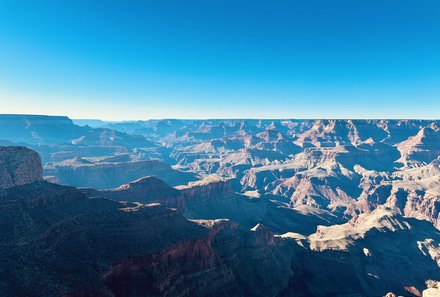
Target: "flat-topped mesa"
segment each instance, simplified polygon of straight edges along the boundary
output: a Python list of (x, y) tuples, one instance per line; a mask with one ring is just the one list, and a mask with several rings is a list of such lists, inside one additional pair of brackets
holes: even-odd
[(37, 181), (43, 180), (41, 160), (38, 154), (34, 150), (19, 146), (0, 146), (0, 188), (7, 188), (15, 186), (23, 185)]
[(9, 140), (15, 142), (22, 142), (30, 144), (56, 144), (69, 142), (71, 139), (79, 137), (91, 129), (90, 127), (81, 127), (74, 124), (71, 119), (65, 116), (26, 115), (16, 115), (4, 114), (0, 116), (0, 125), (2, 128), (0, 132), (0, 138)]
[(9, 123), (17, 126), (20, 124), (26, 125), (33, 124), (39, 125), (52, 124), (63, 124), (70, 125), (74, 123), (69, 117), (65, 116), (60, 116), (38, 115), (16, 114), (0, 114), (0, 123), (5, 124)]
[(183, 186), (177, 186), (176, 189), (180, 190), (183, 198), (187, 203), (203, 200), (204, 201), (214, 199), (227, 199), (233, 197), (234, 192), (230, 183), (227, 179), (219, 177), (215, 175), (210, 175), (199, 181), (191, 182), (187, 185)]

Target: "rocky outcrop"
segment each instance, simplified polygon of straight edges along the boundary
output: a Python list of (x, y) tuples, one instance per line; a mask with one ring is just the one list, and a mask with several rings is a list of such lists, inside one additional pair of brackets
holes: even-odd
[(364, 175), (376, 179), (368, 183), (364, 182), (363, 191), (358, 200), (357, 205), (362, 211), (371, 211), (381, 205), (386, 205), (395, 209), (405, 216), (426, 220), (432, 222), (434, 226), (439, 227), (440, 199), (440, 172), (438, 160), (434, 160), (430, 164), (416, 168), (397, 171), (390, 175), (383, 173), (379, 174), (372, 172), (365, 172)]
[(36, 152), (24, 147), (6, 146), (0, 146), (0, 189), (31, 183), (43, 179), (41, 161), (39, 156)]
[(425, 165), (430, 162), (437, 158), (440, 154), (440, 129), (433, 127), (423, 127), (417, 134), (396, 145), (401, 154), (401, 158), (398, 160), (406, 166), (411, 167)]
[(116, 296), (136, 296), (144, 294), (152, 296), (274, 296), (287, 286), (288, 276), (292, 274), (290, 264), (293, 256), (287, 257), (283, 254), (284, 249), (293, 247), (293, 242), (289, 242), (258, 232), (245, 232), (238, 230), (236, 226), (223, 220), (215, 221), (196, 221), (201, 225), (210, 229), (208, 237), (185, 242), (170, 247), (160, 252), (149, 256), (117, 263), (104, 273), (103, 279), (112, 289)]
[(427, 280), (426, 283), (427, 287), (422, 293), (422, 297), (436, 297), (440, 296), (440, 282), (432, 280)]
[(212, 175), (205, 178), (199, 181), (192, 182), (185, 186), (181, 186), (175, 187), (181, 192), (182, 198), (185, 202), (185, 207), (189, 207), (192, 205), (199, 205), (204, 202), (209, 201), (215, 199), (228, 199), (232, 198), (235, 194), (231, 186), (230, 182), (225, 179)]
[[(108, 288), (101, 280), (101, 274), (119, 261), (155, 253), (168, 246), (207, 235), (205, 229), (190, 222), (170, 211), (157, 206), (124, 207), (109, 200), (91, 199), (78, 199), (72, 202), (61, 204), (57, 207), (44, 208), (44, 215), (39, 208), (14, 208), (8, 206), (9, 212), (14, 211), (17, 219), (6, 221), (2, 218), (2, 227), (16, 228), (23, 225), (19, 218), (25, 215), (38, 219), (31, 225), (27, 224), (32, 231), (19, 236), (14, 236), (4, 239), (0, 250), (1, 274), (7, 273), (9, 279), (15, 286), (15, 296), (61, 296), (65, 294), (84, 294), (88, 292), (98, 292), (90, 296), (122, 296)], [(23, 237), (29, 239), (17, 249), (12, 249)], [(2, 204), (2, 212), (6, 210)]]
[(274, 296), (287, 286), (289, 276), (293, 273), (291, 266), (295, 248), (294, 242), (275, 237), (269, 232), (239, 230), (236, 225), (224, 220), (190, 222), (176, 212), (157, 205), (127, 205), (105, 199), (88, 199), (79, 191), (73, 188), (51, 184), (43, 181), (7, 189), (0, 196), (0, 232), (0, 275), (4, 276), (0, 292), (8, 292), (8, 296), (113, 296), (117, 297), (154, 296)]
[(338, 120), (317, 120), (314, 124), (311, 129), (306, 131), (298, 136), (298, 138), (295, 142), (302, 147), (308, 147), (312, 146), (319, 147), (332, 147), (340, 145), (348, 145), (357, 141), (358, 141), (353, 125), (352, 126), (350, 122)]
[[(344, 224), (318, 228), (317, 232), (309, 236), (308, 240), (312, 253), (305, 253), (306, 270), (302, 272), (307, 276), (306, 281), (310, 296), (328, 296), (342, 290), (347, 294), (358, 294), (368, 296), (382, 296), (391, 291), (399, 295), (407, 296), (423, 289), (425, 279), (440, 277), (440, 271), (438, 261), (439, 253), (432, 247), (439, 247), (440, 239), (438, 231), (428, 222), (410, 218), (405, 218), (393, 210), (384, 208), (379, 208), (368, 214), (362, 214)], [(429, 245), (425, 245), (428, 239)]]

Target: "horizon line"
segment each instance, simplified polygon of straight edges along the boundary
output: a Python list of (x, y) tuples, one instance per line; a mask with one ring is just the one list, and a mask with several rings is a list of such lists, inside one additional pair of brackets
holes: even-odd
[(361, 118), (325, 117), (321, 118), (317, 117), (303, 118), (299, 117), (297, 118), (293, 117), (265, 118), (248, 118), (234, 117), (226, 118), (228, 117), (200, 118), (180, 118), (176, 117), (150, 118), (135, 119), (109, 120), (102, 118), (79, 118), (71, 117), (67, 115), (40, 114), (24, 113), (0, 113), (0, 116), (33, 116), (56, 117), (66, 117), (71, 120), (83, 121), (87, 121), (118, 122), (128, 122), (149, 121), (172, 120), (204, 121), (215, 120), (281, 120), (414, 120), (431, 121), (435, 121), (440, 120), (440, 118), (396, 118), (392, 117), (384, 118), (377, 118), (369, 117)]

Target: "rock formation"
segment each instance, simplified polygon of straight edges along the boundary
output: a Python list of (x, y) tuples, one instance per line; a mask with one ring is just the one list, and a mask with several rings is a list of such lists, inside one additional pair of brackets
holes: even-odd
[(431, 277), (436, 278), (440, 276), (440, 264), (438, 260), (440, 256), (440, 233), (431, 225), (425, 221), (409, 218), (404, 218), (395, 211), (381, 207), (368, 214), (362, 214), (341, 225), (336, 225), (328, 227), (318, 227), (317, 232), (308, 237), (308, 243), (314, 253), (306, 257), (308, 262), (306, 272), (309, 277), (307, 281), (312, 295), (328, 296), (340, 291), (352, 294), (356, 293), (368, 296), (378, 296), (390, 291), (406, 296), (423, 288), (423, 281)]
[(15, 186), (22, 185), (43, 179), (41, 161), (37, 153), (24, 147), (5, 146), (0, 146), (0, 189)]
[(427, 279), (439, 279), (440, 177), (438, 120), (157, 120), (115, 123), (90, 122), (91, 126), (79, 126), (66, 117), (0, 115), (0, 143), (8, 146), (18, 144), (35, 149), (42, 157), (42, 163), (36, 153), (23, 147), (0, 147), (0, 296), (122, 296), (383, 296), (387, 294), (421, 296)]
[(427, 280), (426, 283), (427, 287), (422, 293), (422, 297), (436, 297), (440, 296), (440, 285), (438, 281), (431, 280)]
[(401, 154), (401, 158), (398, 160), (407, 166), (412, 167), (429, 163), (435, 159), (440, 155), (440, 129), (433, 127), (423, 127), (417, 134), (396, 145)]
[[(290, 265), (292, 255), (286, 257), (284, 251), (291, 243), (276, 238), (272, 235), (257, 231), (242, 231), (229, 221), (188, 221), (176, 212), (158, 205), (124, 204), (101, 198), (90, 199), (77, 189), (37, 180), (26, 184), (3, 189), (0, 194), (0, 264), (0, 274), (2, 278), (0, 293), (10, 296), (148, 296), (184, 296), (188, 295), (211, 296), (263, 296), (274, 295), (285, 287), (292, 272)], [(255, 260), (256, 255), (266, 255), (259, 261)], [(128, 190), (124, 186), (121, 191)]]

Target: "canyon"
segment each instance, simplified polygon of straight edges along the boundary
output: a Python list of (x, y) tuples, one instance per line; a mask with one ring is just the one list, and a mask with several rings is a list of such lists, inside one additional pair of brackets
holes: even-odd
[(13, 297), (30, 296), (90, 297), (189, 296), (383, 296), (387, 295), (420, 296), (435, 289), (434, 285), (426, 289), (425, 281), (440, 279), (440, 120), (246, 120), (151, 120), (130, 122), (78, 121), (63, 117), (23, 115), (0, 115), (0, 270), (0, 295)]

